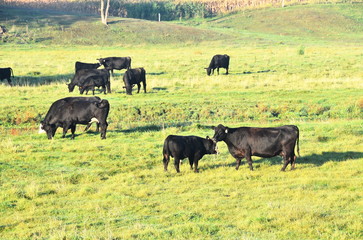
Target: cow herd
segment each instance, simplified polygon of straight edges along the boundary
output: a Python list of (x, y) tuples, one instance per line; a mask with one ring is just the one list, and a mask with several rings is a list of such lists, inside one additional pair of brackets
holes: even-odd
[[(95, 87), (99, 88), (101, 87), (105, 95), (107, 88), (107, 93), (111, 93), (110, 75), (114, 76), (113, 75), (113, 71), (114, 69), (118, 70), (127, 69), (123, 77), (124, 85), (125, 83), (126, 92), (128, 95), (132, 95), (132, 87), (136, 84), (138, 87), (138, 94), (142, 83), (144, 88), (144, 92), (146, 93), (146, 73), (144, 68), (139, 68), (131, 69), (131, 57), (109, 57), (105, 58), (101, 58), (97, 59), (100, 63), (91, 63), (75, 62), (75, 74), (71, 81), (68, 85), (69, 92), (72, 92), (77, 85), (79, 88), (80, 94), (91, 91), (94, 96)], [(97, 69), (103, 65), (105, 69)]]
[[(182, 159), (188, 158), (191, 168), (198, 173), (198, 162), (205, 154), (217, 154), (217, 143), (221, 141), (225, 142), (231, 155), (236, 159), (236, 170), (238, 170), (242, 159), (246, 158), (249, 168), (253, 170), (251, 156), (257, 156), (265, 158), (280, 156), (285, 160), (280, 171), (284, 171), (289, 163), (294, 170), (296, 161), (295, 146), (299, 156), (299, 128), (294, 125), (285, 125), (280, 127), (266, 128), (245, 127), (231, 128), (220, 124), (216, 127), (212, 127), (215, 135), (211, 138), (207, 137), (170, 135), (165, 139), (162, 152), (164, 168), (166, 172), (171, 157), (173, 157), (176, 171), (180, 172), (180, 163)], [(63, 138), (69, 129), (71, 130), (71, 139), (74, 139), (77, 124), (87, 125), (86, 131), (95, 121), (102, 140), (106, 138), (106, 131), (108, 126), (107, 119), (110, 108), (109, 101), (97, 97), (67, 97), (55, 101), (50, 107), (44, 119), (40, 125), (40, 132), (46, 132), (48, 139), (52, 139), (59, 127), (63, 128)], [(112, 57), (98, 59), (99, 63), (89, 63), (75, 62), (75, 74), (68, 86), (71, 93), (77, 85), (81, 94), (90, 91), (94, 94), (95, 87), (101, 87), (103, 92), (111, 93), (110, 80), (110, 71), (113, 76), (113, 70), (127, 69), (123, 76), (124, 86), (127, 94), (132, 94), (132, 87), (136, 84), (139, 92), (142, 84), (146, 94), (146, 73), (144, 68), (131, 69), (131, 57)], [(228, 75), (229, 55), (214, 55), (207, 70), (207, 75), (213, 74), (216, 68), (218, 73), (220, 68), (225, 68)], [(0, 80), (7, 79), (11, 86), (12, 68), (0, 68)], [(104, 69), (97, 69), (103, 64)]]

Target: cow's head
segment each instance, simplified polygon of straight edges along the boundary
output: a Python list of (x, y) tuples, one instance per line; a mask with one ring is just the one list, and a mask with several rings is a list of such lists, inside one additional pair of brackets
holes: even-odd
[(208, 76), (212, 75), (211, 74), (212, 69), (210, 68), (205, 68)]
[(69, 92), (73, 92), (74, 88), (75, 88), (75, 84), (71, 83), (70, 83), (68, 84), (67, 84), (69, 91)]
[(205, 148), (208, 154), (217, 154), (218, 152), (217, 146), (217, 142), (207, 136), (206, 139), (207, 141), (204, 142)]
[(216, 127), (213, 126), (212, 129), (214, 129), (215, 132), (213, 137), (212, 139), (217, 142), (219, 141), (223, 141), (226, 137), (229, 131), (229, 128), (224, 126), (221, 124), (220, 124)]
[(43, 120), (40, 125), (40, 129), (46, 132), (48, 139), (50, 140), (54, 137), (56, 128), (55, 126), (44, 122)]

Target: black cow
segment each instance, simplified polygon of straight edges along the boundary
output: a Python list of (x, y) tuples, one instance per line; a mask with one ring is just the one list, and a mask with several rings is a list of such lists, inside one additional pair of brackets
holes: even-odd
[(198, 173), (198, 161), (206, 154), (217, 154), (216, 148), (216, 144), (213, 140), (208, 137), (206, 139), (196, 136), (184, 136), (170, 135), (164, 140), (163, 152), (163, 156), (164, 170), (167, 171), (167, 167), (170, 159), (170, 156), (174, 158), (174, 165), (178, 173), (180, 172), (179, 165), (181, 159), (188, 158), (190, 164), (192, 170), (194, 165), (194, 171)]
[(95, 77), (102, 78), (105, 83), (106, 83), (107, 91), (109, 93), (111, 93), (110, 84), (110, 76), (109, 72), (105, 69), (84, 69), (77, 72), (76, 72), (70, 83), (68, 85), (69, 92), (73, 92), (75, 86), (82, 86), (85, 81), (90, 77)]
[(104, 58), (96, 59), (100, 62), (99, 63), (103, 65), (105, 69), (111, 71), (113, 77), (113, 71), (114, 69), (118, 70), (125, 69), (130, 69), (131, 67), (131, 57), (106, 57), (108, 58)]
[[(98, 97), (96, 96), (94, 97), (68, 97), (60, 99), (56, 101), (52, 104), (45, 117), (44, 121), (46, 121), (49, 119), (53, 118), (54, 114), (60, 109), (62, 108), (64, 104), (69, 103), (76, 101), (86, 101), (95, 102), (99, 102), (102, 100)], [(99, 132), (99, 123), (96, 121), (91, 121), (86, 127), (84, 131), (87, 131), (90, 127), (93, 122), (95, 122), (97, 123), (97, 127), (96, 131)], [(39, 133), (41, 133), (45, 132), (42, 127), (42, 124), (40, 124), (39, 131)]]
[(85, 63), (77, 61), (75, 64), (75, 72), (76, 72), (82, 69), (96, 69), (102, 65), (99, 63)]
[(76, 124), (80, 124), (87, 125), (95, 121), (100, 124), (101, 132), (101, 138), (104, 139), (106, 138), (106, 132), (108, 124), (106, 120), (108, 115), (110, 106), (108, 101), (104, 99), (96, 102), (80, 99), (82, 100), (65, 101), (64, 99), (60, 99), (52, 104), (45, 118), (41, 123), (41, 129), (47, 133), (48, 139), (52, 139), (53, 138), (58, 127), (63, 127), (63, 133), (62, 137), (64, 138), (68, 129), (70, 128), (72, 133), (71, 139), (74, 139), (75, 135)]
[(295, 145), (297, 145), (297, 151), (299, 156), (299, 130), (297, 126), (293, 125), (287, 125), (279, 127), (269, 128), (240, 127), (238, 128), (229, 128), (221, 124), (212, 128), (216, 131), (213, 138), (214, 142), (223, 141), (227, 144), (230, 153), (236, 160), (236, 170), (238, 170), (242, 159), (245, 157), (249, 165), (250, 170), (253, 170), (251, 156), (257, 156), (267, 158), (273, 157), (279, 155), (284, 158), (284, 163), (281, 171), (285, 171), (285, 170), (289, 162), (291, 165), (291, 169), (294, 169), (296, 160), (295, 151)]
[(88, 93), (88, 91), (92, 90), (92, 94), (94, 95), (95, 86), (96, 87), (102, 87), (102, 91), (106, 94), (106, 86), (108, 86), (109, 82), (105, 81), (105, 79), (99, 76), (92, 76), (88, 78), (79, 86), (80, 94), (83, 94), (85, 90), (86, 92), (86, 96)]
[(136, 69), (131, 69), (127, 70), (124, 74), (123, 79), (125, 85), (124, 88), (126, 88), (126, 92), (128, 95), (132, 95), (132, 89), (135, 84), (138, 86), (138, 90), (137, 93), (139, 93), (141, 86), (140, 82), (144, 83), (143, 84), (144, 91), (146, 94), (146, 73), (144, 68), (134, 68)]
[(225, 68), (226, 70), (226, 75), (228, 75), (229, 64), (230, 58), (229, 56), (225, 54), (226, 55), (217, 55), (213, 56), (213, 57), (208, 68), (205, 68), (207, 72), (208, 77), (209, 76), (212, 74), (214, 74), (214, 69), (218, 68), (217, 69), (218, 76), (219, 74), (219, 68)]
[(8, 67), (9, 68), (0, 68), (0, 79), (1, 81), (5, 79), (7, 79), (8, 82), (10, 86), (12, 86), (11, 77), (11, 76), (14, 77), (13, 73), (12, 68)]

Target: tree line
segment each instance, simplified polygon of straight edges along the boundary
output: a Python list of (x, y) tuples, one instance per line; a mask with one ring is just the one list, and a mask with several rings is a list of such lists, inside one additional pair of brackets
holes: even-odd
[[(266, 7), (271, 6), (278, 7), (282, 7), (286, 5), (313, 3), (330, 3), (346, 1), (351, 3), (351, 0), (159, 0), (155, 1), (147, 0), (140, 1), (132, 0), (109, 0), (109, 15), (113, 16), (144, 19), (151, 20), (157, 20), (159, 13), (163, 21), (193, 18), (198, 17), (205, 18), (250, 8)], [(0, 5), (5, 5), (37, 8), (57, 10), (79, 12), (93, 14), (101, 14), (100, 0), (80, 0), (76, 1), (72, 0), (0, 0)], [(101, 5), (103, 1), (101, 0)]]

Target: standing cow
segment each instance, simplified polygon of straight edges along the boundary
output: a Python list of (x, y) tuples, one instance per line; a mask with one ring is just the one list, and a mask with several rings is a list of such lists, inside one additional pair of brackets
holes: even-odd
[[(95, 102), (99, 102), (102, 100), (98, 97), (97, 96), (93, 97), (68, 97), (60, 99), (56, 101), (52, 104), (45, 117), (44, 121), (48, 121), (48, 119), (52, 119), (56, 113), (57, 113), (58, 109), (62, 109), (64, 104), (71, 103), (77, 101), (84, 101)], [(96, 122), (97, 126), (97, 127), (96, 131), (99, 132), (99, 123), (96, 121), (91, 121), (86, 127), (84, 131), (87, 131), (90, 127), (93, 122)], [(43, 127), (41, 123), (40, 125), (39, 129), (39, 133), (44, 133)]]
[(109, 72), (105, 69), (84, 69), (77, 71), (71, 81), (68, 85), (69, 92), (73, 92), (75, 86), (81, 86), (85, 83), (88, 78), (93, 77), (101, 78), (104, 83), (106, 84), (107, 92), (111, 94), (110, 83), (110, 76)]
[(99, 101), (95, 102), (83, 100), (79, 100), (64, 102), (64, 100), (54, 102), (50, 108), (45, 118), (41, 123), (41, 129), (45, 131), (49, 140), (53, 138), (58, 127), (63, 127), (63, 133), (62, 137), (64, 138), (69, 128), (72, 134), (71, 139), (74, 139), (75, 136), (76, 124), (80, 124), (87, 125), (95, 121), (100, 124), (101, 134), (101, 139), (106, 139), (106, 132), (108, 124), (106, 120), (108, 116), (110, 106), (107, 100), (104, 99)]
[(1, 81), (5, 79), (7, 79), (8, 82), (10, 86), (12, 86), (11, 77), (11, 76), (14, 77), (13, 73), (12, 68), (8, 67), (9, 68), (0, 68), (0, 79)]
[(101, 58), (96, 60), (100, 61), (98, 62), (104, 66), (104, 68), (111, 72), (111, 73), (113, 77), (113, 71), (114, 69), (118, 70), (125, 69), (130, 69), (131, 67), (131, 57), (108, 57), (106, 58)]
[(170, 156), (174, 158), (174, 164), (175, 168), (178, 173), (180, 172), (179, 166), (180, 160), (185, 159), (183, 158), (188, 158), (192, 170), (194, 165), (194, 172), (198, 172), (198, 161), (206, 154), (217, 154), (216, 147), (216, 142), (209, 138), (210, 137), (203, 138), (196, 136), (184, 136), (170, 135), (164, 140), (163, 152), (163, 156), (164, 170), (167, 171), (167, 167), (170, 160)]
[(229, 64), (230, 58), (229, 56), (225, 54), (226, 55), (217, 55), (213, 56), (213, 57), (208, 68), (205, 68), (207, 72), (208, 77), (209, 76), (212, 74), (214, 74), (214, 69), (218, 68), (217, 69), (218, 76), (219, 74), (219, 68), (225, 68), (226, 70), (226, 75), (228, 75)]
[(109, 82), (103, 78), (99, 76), (91, 76), (88, 78), (79, 86), (80, 94), (83, 94), (85, 90), (86, 92), (86, 96), (88, 93), (91, 89), (93, 96), (94, 94), (95, 87), (102, 87), (102, 91), (106, 94), (106, 87), (108, 86)]
[(96, 69), (102, 65), (99, 63), (85, 63), (77, 61), (75, 64), (75, 72), (76, 72), (83, 69)]
[(132, 95), (132, 89), (135, 84), (138, 86), (138, 90), (137, 93), (139, 93), (141, 86), (140, 82), (144, 83), (143, 84), (144, 91), (146, 94), (146, 73), (144, 68), (134, 68), (136, 69), (131, 69), (127, 70), (124, 74), (123, 79), (125, 85), (124, 88), (126, 88), (126, 92), (128, 95)]
[(267, 158), (273, 157), (279, 155), (283, 157), (284, 163), (281, 171), (284, 171), (289, 163), (291, 164), (291, 169), (294, 169), (296, 160), (295, 151), (295, 145), (297, 145), (297, 151), (299, 156), (299, 130), (297, 126), (293, 125), (287, 125), (279, 127), (269, 128), (242, 127), (236, 128), (229, 128), (221, 124), (216, 127), (213, 127), (215, 133), (212, 139), (217, 142), (219, 141), (223, 141), (227, 144), (229, 152), (236, 160), (236, 170), (238, 170), (242, 159), (245, 157), (249, 165), (250, 170), (253, 170), (252, 161), (251, 156), (257, 156)]

